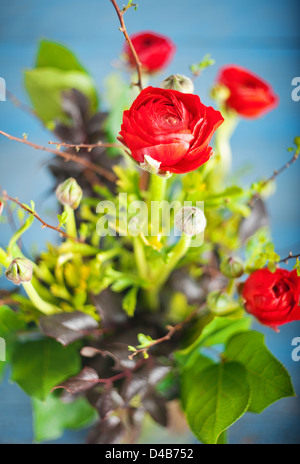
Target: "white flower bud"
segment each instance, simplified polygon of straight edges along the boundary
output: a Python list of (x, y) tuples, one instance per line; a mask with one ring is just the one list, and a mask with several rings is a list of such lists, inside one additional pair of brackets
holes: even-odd
[(195, 207), (191, 206), (184, 206), (176, 215), (175, 220), (175, 224), (176, 228), (187, 234), (185, 235), (194, 236), (204, 232), (206, 225), (206, 219), (204, 213), (199, 209)]
[(194, 93), (194, 85), (191, 79), (186, 76), (178, 74), (176, 75), (172, 75), (168, 77), (162, 82), (161, 87), (165, 89), (170, 89), (182, 92), (183, 93)]

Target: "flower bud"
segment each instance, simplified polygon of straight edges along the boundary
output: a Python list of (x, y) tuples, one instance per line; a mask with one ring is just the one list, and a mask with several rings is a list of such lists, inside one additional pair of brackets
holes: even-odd
[(230, 92), (229, 88), (224, 85), (220, 84), (216, 84), (212, 87), (211, 92), (211, 97), (215, 100), (221, 103), (225, 102), (230, 96)]
[(191, 79), (183, 75), (178, 74), (176, 75), (172, 75), (164, 79), (164, 80), (161, 85), (162, 88), (166, 89), (170, 89), (182, 92), (183, 93), (187, 93), (191, 94), (194, 93), (194, 85)]
[(0, 216), (1, 216), (3, 212), (4, 206), (3, 202), (0, 201)]
[(69, 178), (58, 186), (56, 190), (56, 196), (59, 202), (63, 205), (71, 207), (73, 210), (77, 209), (80, 204), (82, 196), (82, 191), (80, 187), (74, 178)]
[(230, 257), (223, 260), (220, 267), (221, 272), (227, 277), (230, 278), (237, 278), (243, 275), (244, 271), (243, 262), (238, 258), (237, 258)]
[(32, 278), (33, 268), (31, 262), (25, 258), (20, 257), (13, 260), (6, 271), (5, 274), (8, 280), (12, 281), (16, 285), (20, 285), (21, 283), (30, 282)]
[(232, 300), (228, 294), (218, 290), (210, 293), (207, 298), (207, 305), (211, 312), (219, 316), (225, 316), (229, 314), (235, 313), (237, 311), (241, 309), (237, 301)]
[(187, 234), (185, 235), (194, 236), (203, 232), (204, 232), (206, 225), (206, 219), (204, 213), (199, 209), (195, 207), (191, 206), (182, 207), (175, 217), (175, 224), (176, 228)]
[(152, 174), (155, 174), (161, 177), (165, 177), (166, 178), (171, 177), (171, 173), (167, 171), (161, 171), (160, 168), (161, 162), (158, 161), (154, 159), (150, 156), (145, 154), (143, 163), (139, 163), (140, 168)]

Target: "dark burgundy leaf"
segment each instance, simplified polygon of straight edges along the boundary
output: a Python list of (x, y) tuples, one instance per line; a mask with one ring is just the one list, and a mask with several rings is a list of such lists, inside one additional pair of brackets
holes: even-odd
[(85, 367), (77, 376), (71, 378), (59, 385), (53, 388), (53, 390), (60, 388), (66, 389), (69, 393), (74, 394), (88, 390), (92, 388), (99, 383), (99, 378), (97, 372), (93, 369), (89, 367)]
[(145, 409), (150, 415), (153, 419), (155, 421), (164, 427), (168, 426), (168, 415), (166, 405), (166, 400), (165, 400), (160, 396), (156, 394), (150, 395), (145, 396), (142, 402)]
[(97, 322), (90, 315), (77, 311), (72, 313), (62, 313), (40, 318), (39, 324), (41, 329), (46, 335), (59, 341), (62, 345), (66, 346), (77, 340), (78, 340), (91, 333), (99, 327)]
[(117, 444), (121, 442), (124, 435), (126, 431), (125, 427), (120, 418), (116, 416), (111, 416), (106, 419), (99, 422), (92, 430), (89, 435), (87, 439), (87, 444)]
[(105, 418), (111, 413), (117, 409), (119, 409), (123, 407), (124, 403), (123, 399), (121, 397), (118, 392), (114, 389), (110, 388), (111, 389), (106, 389), (99, 397), (97, 402), (95, 406), (99, 413), (100, 417), (100, 418), (104, 419)]
[(123, 325), (128, 319), (125, 312), (122, 308), (122, 296), (118, 294), (114, 293), (109, 289), (106, 289), (98, 295), (93, 295), (92, 298), (98, 312), (101, 318), (101, 323), (104, 328), (113, 328), (119, 325)]

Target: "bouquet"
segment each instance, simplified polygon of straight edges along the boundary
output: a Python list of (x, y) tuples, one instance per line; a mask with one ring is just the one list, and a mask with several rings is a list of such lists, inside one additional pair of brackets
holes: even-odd
[[(176, 74), (163, 78), (159, 86), (150, 84), (172, 59), (176, 48), (172, 40), (162, 34), (147, 31), (129, 36), (125, 23), (127, 11), (137, 7), (132, 0), (121, 8), (115, 0), (111, 0), (125, 43), (119, 70), (108, 76), (106, 88), (109, 110), (99, 110), (99, 97), (93, 80), (74, 54), (63, 45), (45, 40), (40, 42), (35, 68), (25, 71), (25, 86), (32, 104), (30, 109), (9, 94), (11, 100), (40, 120), (55, 139), (46, 147), (1, 131), (1, 135), (21, 144), (54, 154), (49, 167), (55, 179), (55, 193), (60, 210), (55, 224), (47, 224), (36, 209), (34, 202), (12, 197), (6, 186), (1, 186), (0, 219), (15, 217), (16, 229), (8, 243), (0, 247), (0, 265), (7, 279), (14, 285), (1, 291), (0, 310), (0, 375), (9, 364), (12, 378), (32, 399), (36, 441), (55, 439), (66, 429), (90, 426), (86, 442), (100, 444), (135, 443), (148, 417), (163, 427), (187, 425), (198, 441), (209, 444), (226, 443), (228, 428), (247, 412), (259, 413), (276, 401), (295, 394), (288, 371), (266, 347), (263, 334), (251, 328), (254, 320), (278, 332), (281, 325), (300, 320), (300, 253), (280, 257), (272, 243), (264, 201), (272, 193), (277, 177), (298, 159), (300, 148), (300, 137), (295, 137), (285, 164), (270, 175), (247, 186), (232, 181), (230, 140), (241, 119), (259, 118), (276, 109), (278, 98), (270, 84), (250, 70), (231, 64), (222, 67), (210, 87), (214, 106), (206, 106), (194, 91), (194, 82), (215, 61), (208, 55), (190, 67), (189, 75)], [(57, 233), (57, 241), (48, 244), (44, 252), (31, 254), (22, 246), (22, 237), (35, 221)]]

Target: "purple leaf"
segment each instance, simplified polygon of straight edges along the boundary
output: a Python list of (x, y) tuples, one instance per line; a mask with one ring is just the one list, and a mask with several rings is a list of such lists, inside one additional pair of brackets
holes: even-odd
[(59, 388), (62, 388), (68, 391), (69, 393), (74, 394), (82, 392), (88, 390), (92, 388), (98, 384), (99, 378), (97, 372), (93, 369), (89, 367), (86, 367), (76, 376), (69, 379), (58, 386), (54, 387), (52, 391)]
[(47, 316), (40, 318), (39, 324), (42, 331), (44, 333), (49, 337), (53, 338), (60, 342), (62, 345), (66, 346), (90, 334), (94, 331), (99, 328), (98, 323), (90, 315), (77, 311), (72, 313), (64, 313)]

